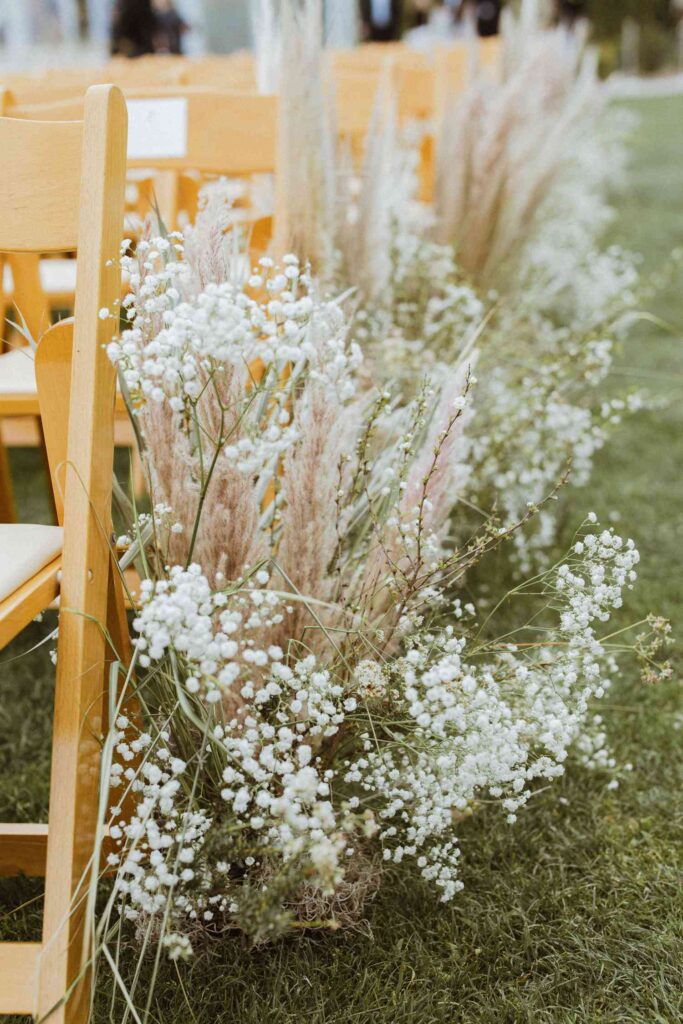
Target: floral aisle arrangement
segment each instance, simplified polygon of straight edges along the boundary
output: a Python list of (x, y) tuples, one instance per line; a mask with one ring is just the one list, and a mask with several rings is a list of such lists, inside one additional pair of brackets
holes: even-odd
[[(281, 206), (298, 210), (303, 196), (311, 196), (306, 215), (281, 221), (280, 252), (289, 247), (313, 263), (317, 276), (333, 290), (356, 288), (355, 328), (364, 345), (366, 382), (393, 380), (402, 394), (412, 397), (415, 382), (463, 360), (476, 342), (481, 382), (473, 399), (480, 405), (467, 501), (488, 512), (495, 506), (508, 527), (562, 479), (581, 487), (590, 477), (594, 456), (623, 414), (642, 407), (643, 395), (628, 392), (606, 402), (601, 387), (642, 295), (636, 256), (601, 241), (613, 215), (608, 196), (623, 175), (626, 127), (623, 116), (607, 108), (592, 59), (581, 39), (541, 29), (530, 4), (505, 22), (503, 82), (475, 74), (462, 94), (447, 103), (436, 127), (435, 196), (433, 205), (417, 202), (417, 155), (408, 132), (397, 127), (391, 95), (382, 89), (361, 170), (330, 142), (336, 135), (333, 117), (321, 98), (328, 92), (317, 4), (310, 2), (284, 9), (279, 38), (282, 151)], [(527, 531), (515, 537), (516, 557), (522, 572), (544, 564), (555, 536), (555, 511), (548, 505)], [(315, 88), (304, 87), (298, 69), (304, 65)]]
[[(118, 490), (125, 566), (134, 563), (141, 576), (130, 665), (117, 664), (111, 682), (112, 726), (104, 745), (102, 806), (107, 808), (109, 888), (93, 933), (131, 1007), (140, 973), (125, 981), (115, 953), (128, 938), (157, 959), (190, 957), (208, 939), (239, 930), (258, 945), (294, 928), (335, 928), (356, 922), (388, 871), (401, 864), (448, 902), (461, 889), (459, 837), (464, 817), (491, 803), (510, 824), (537, 790), (562, 774), (569, 759), (617, 772), (596, 703), (608, 690), (627, 642), (609, 621), (636, 580), (638, 553), (633, 543), (587, 516), (565, 555), (552, 557), (554, 499), (571, 460), (576, 483), (586, 479), (610, 422), (624, 410), (601, 395), (614, 344), (637, 300), (636, 260), (599, 244), (609, 213), (603, 145), (615, 170), (622, 150), (598, 131), (591, 67), (558, 51), (559, 36), (542, 36), (524, 51), (515, 35), (505, 84), (471, 83), (454, 118), (481, 105), (488, 113), (461, 151), (470, 171), (452, 163), (462, 197), (447, 209), (443, 160), (452, 126), (443, 124), (434, 207), (417, 202), (415, 153), (398, 132), (386, 97), (378, 109), (361, 174), (331, 144), (336, 135), (324, 100), (318, 6), (309, 0), (298, 11), (285, 6), (280, 34), (268, 10), (263, 81), (278, 74), (281, 112), (280, 222), (275, 250), (291, 254), (251, 262), (230, 233), (219, 186), (207, 194), (196, 224), (185, 233), (146, 238), (121, 258), (129, 285), (120, 331), (109, 347), (135, 429), (150, 502), (142, 512)], [(652, 679), (666, 626), (655, 619), (635, 647)], [(506, 593), (486, 561), (501, 548), (521, 583)], [(533, 103), (511, 118), (534, 79)], [(559, 158), (541, 145), (551, 126)]]
[(183, 245), (178, 237), (150, 239), (124, 260), (132, 291), (124, 304), (128, 326), (109, 347), (137, 428), (153, 512), (130, 510), (126, 544), (143, 577), (130, 667), (119, 666), (120, 701), (105, 748), (103, 802), (107, 806), (113, 886), (95, 932), (111, 963), (110, 936), (130, 927), (144, 947), (178, 960), (210, 937), (237, 928), (261, 943), (293, 927), (337, 927), (357, 919), (388, 866), (406, 862), (447, 902), (459, 891), (459, 823), (481, 803), (495, 802), (511, 823), (539, 783), (559, 776), (572, 749), (587, 766), (614, 766), (593, 701), (603, 696), (615, 672), (619, 637), (603, 640), (609, 618), (635, 580), (638, 555), (634, 545), (587, 517), (565, 557), (516, 591), (531, 624), (498, 636), (495, 604), (481, 617), (463, 585), (469, 570), (533, 518), (535, 507), (509, 528), (489, 522), (461, 543), (452, 523), (471, 471), (471, 438), (476, 432), (474, 353), (451, 369), (438, 387), (427, 378), (410, 401), (400, 401), (390, 387), (365, 388), (361, 354), (345, 309), (350, 297), (325, 298), (293, 255), (276, 267), (268, 257), (241, 277), (220, 233), (207, 230), (200, 220)]

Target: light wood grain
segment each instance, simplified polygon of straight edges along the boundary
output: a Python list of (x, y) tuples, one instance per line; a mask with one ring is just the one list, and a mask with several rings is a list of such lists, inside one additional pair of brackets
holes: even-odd
[(35, 355), (35, 372), (49, 466), (57, 511), (57, 520), (60, 525), (64, 522), (64, 499), (68, 437), (74, 328), (74, 320), (70, 318), (51, 327), (41, 340)]
[[(125, 90), (126, 99), (143, 100), (186, 98), (188, 106), (188, 136), (187, 155), (180, 157), (156, 158), (142, 157), (129, 161), (130, 167), (192, 169), (205, 172), (239, 175), (272, 171), (275, 148), (276, 116), (276, 100), (274, 96), (245, 91), (224, 90), (179, 85), (173, 86), (130, 88)], [(62, 121), (82, 116), (83, 97), (75, 96), (67, 99), (36, 105), (9, 105), (5, 108), (11, 116), (25, 120)]]
[(0, 128), (3, 142), (0, 157), (3, 183), (0, 225), (0, 250), (15, 252), (48, 252), (65, 251), (76, 247), (78, 231), (80, 153), (82, 145), (82, 125), (78, 122), (57, 123), (19, 121), (13, 118), (0, 118)]
[(0, 522), (7, 523), (11, 523), (16, 521), (16, 507), (15, 505), (11, 472), (7, 450), (1, 435), (0, 437)]
[(18, 312), (17, 321), (21, 323), (22, 318), (33, 340), (37, 342), (43, 332), (50, 324), (50, 317), (47, 299), (43, 290), (40, 277), (40, 257), (36, 252), (28, 253), (10, 253), (7, 258), (12, 273), (13, 285), (13, 304)]
[(36, 980), (38, 972), (41, 949), (41, 943), (8, 943), (2, 944), (2, 958), (0, 958), (0, 1015), (20, 1014), (33, 1015), (36, 1005)]
[(48, 824), (12, 824), (0, 823), (0, 876), (8, 876), (22, 874), (31, 877), (42, 877), (45, 873), (48, 828)]
[[(0, 823), (0, 877), (14, 876), (21, 874), (31, 877), (44, 877), (45, 873), (49, 827), (48, 823)], [(102, 844), (102, 866), (105, 871), (107, 855), (117, 849), (115, 841), (110, 838), (108, 828), (105, 827)], [(0, 955), (0, 965), (3, 960)]]
[[(26, 252), (78, 247), (75, 325), (63, 324), (45, 334), (37, 358), (38, 394), (45, 405), (52, 461), (65, 465), (64, 501), (58, 512), (65, 524), (53, 740), (49, 827), (47, 834), (44, 933), (38, 985), (35, 974), (38, 945), (0, 944), (0, 1009), (48, 1013), (55, 1024), (85, 1024), (89, 1005), (88, 973), (81, 970), (89, 949), (84, 945), (82, 879), (87, 879), (96, 821), (99, 751), (103, 699), (110, 653), (105, 650), (104, 627), (110, 628), (123, 657), (128, 657), (122, 590), (111, 570), (111, 496), (113, 456), (114, 371), (104, 351), (112, 326), (98, 317), (101, 306), (111, 306), (119, 294), (118, 249), (122, 231), (125, 182), (126, 114), (122, 93), (109, 86), (97, 86), (86, 95), (83, 124), (31, 122), (0, 117), (0, 153), (22, 156), (5, 168), (4, 191), (0, 199), (0, 247)], [(0, 643), (5, 641), (56, 597), (58, 558), (0, 605)], [(31, 833), (4, 825), (6, 866), (42, 870), (44, 828)], [(62, 998), (74, 981), (76, 989), (66, 1003)]]
[(83, 875), (86, 883), (96, 818), (103, 684), (107, 664), (102, 626), (107, 620), (109, 586), (115, 375), (104, 348), (110, 337), (112, 327), (97, 314), (102, 307), (111, 307), (120, 287), (117, 259), (123, 221), (125, 178), (126, 109), (122, 94), (110, 86), (95, 86), (86, 94), (82, 153), (77, 286), (64, 510), (64, 543), (53, 739), (42, 963), (40, 975), (39, 1010), (46, 1015), (58, 1002), (75, 979), (81, 978), (70, 1000), (53, 1014), (57, 1024), (86, 1021), (88, 1006), (87, 972), (83, 973), (88, 950), (84, 945)]

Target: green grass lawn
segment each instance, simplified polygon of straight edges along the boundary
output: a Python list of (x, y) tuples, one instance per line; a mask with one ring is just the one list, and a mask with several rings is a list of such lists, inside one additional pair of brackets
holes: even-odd
[[(179, 976), (173, 966), (166, 967), (153, 1004), (153, 1019), (164, 1024), (515, 1024), (674, 1024), (683, 1018), (683, 698), (677, 681), (649, 688), (626, 672), (602, 710), (620, 760), (635, 769), (617, 791), (607, 791), (605, 778), (573, 767), (562, 781), (533, 799), (514, 827), (504, 825), (500, 813), (481, 812), (461, 826), (463, 893), (446, 908), (408, 872), (395, 872), (370, 908), (367, 925), (358, 932), (296, 937), (254, 954), (236, 938), (204, 950)], [(607, 523), (612, 510), (619, 511), (618, 531), (635, 538), (642, 554), (640, 581), (620, 619), (623, 624), (655, 611), (678, 623), (683, 594), (683, 294), (679, 277), (658, 295), (651, 310), (672, 325), (673, 334), (645, 324), (637, 329), (620, 357), (613, 383), (641, 384), (668, 401), (664, 409), (641, 414), (624, 424), (597, 462), (591, 486), (564, 495), (568, 532), (591, 508)], [(632, 104), (641, 116), (628, 191), (621, 201), (615, 239), (643, 252), (647, 269), (656, 269), (683, 240), (683, 98), (643, 100)], [(0, 818), (29, 819), (46, 811), (51, 666), (43, 648), (20, 660), (10, 660), (49, 632), (46, 624), (34, 627), (8, 650), (0, 674)], [(0, 936), (37, 937), (39, 902), (11, 911), (40, 894), (39, 884), (21, 879), (0, 885)], [(24, 483), (18, 495), (26, 514), (39, 515), (41, 506), (28, 469), (38, 473), (39, 462), (25, 455), (20, 459)], [(98, 994), (98, 1021), (122, 1019), (120, 1006), (110, 1015), (109, 993)]]

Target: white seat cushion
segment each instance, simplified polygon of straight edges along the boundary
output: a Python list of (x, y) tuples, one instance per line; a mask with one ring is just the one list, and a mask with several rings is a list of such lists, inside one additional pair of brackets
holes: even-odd
[[(37, 395), (37, 386), (35, 376), (34, 351), (29, 345), (16, 347), (5, 353), (0, 354), (0, 398), (4, 395)], [(117, 392), (120, 390), (117, 377)]]
[[(65, 258), (40, 259), (40, 280), (43, 291), (48, 295), (74, 294), (76, 285), (76, 260)], [(13, 291), (13, 281), (11, 267), (6, 262), (3, 274), (3, 289), (6, 295), (11, 295)]]
[(0, 524), (0, 600), (4, 600), (56, 557), (61, 552), (63, 531), (61, 527), (30, 524)]
[(28, 345), (14, 348), (0, 356), (0, 396), (11, 394), (37, 394), (35, 374), (34, 353), (32, 348)]
[(76, 259), (52, 258), (40, 260), (40, 270), (41, 286), (47, 294), (65, 294), (70, 295), (74, 294), (76, 286)]

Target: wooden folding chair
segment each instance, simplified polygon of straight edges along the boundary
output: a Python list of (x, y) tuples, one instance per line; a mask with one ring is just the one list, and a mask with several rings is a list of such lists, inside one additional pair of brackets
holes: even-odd
[(11, 92), (14, 102), (25, 105), (59, 101), (83, 96), (86, 90), (94, 84), (113, 84), (129, 88), (144, 86), (157, 87), (181, 82), (183, 69), (187, 63), (186, 58), (164, 55), (138, 59), (133, 61), (126, 58), (113, 58), (105, 64), (98, 67), (72, 67), (47, 70), (37, 75), (3, 75), (0, 80), (0, 87)]
[[(122, 94), (111, 86), (95, 86), (86, 95), (83, 123), (39, 123), (0, 117), (0, 149), (3, 161), (3, 190), (0, 196), (0, 251), (20, 252), (77, 250), (78, 267), (73, 338), (69, 321), (55, 326), (39, 342), (37, 372), (51, 463), (62, 485), (55, 490), (64, 534), (41, 535), (41, 543), (27, 541), (25, 525), (3, 527), (4, 551), (13, 553), (13, 579), (5, 579), (0, 608), (0, 643), (5, 644), (60, 592), (60, 601), (49, 818), (48, 825), (0, 825), (0, 871), (45, 875), (43, 942), (0, 943), (0, 1014), (32, 1013), (58, 1024), (84, 1024), (89, 1013), (89, 946), (84, 899), (91, 873), (99, 867), (90, 863), (97, 820), (99, 758), (106, 671), (105, 625), (124, 656), (127, 635), (121, 590), (110, 556), (115, 375), (104, 348), (112, 333), (111, 323), (98, 315), (119, 296), (118, 254), (123, 220), (125, 180), (126, 112)], [(37, 539), (42, 528), (33, 527)]]
[[(128, 168), (154, 169), (153, 183), (159, 206), (168, 226), (175, 226), (181, 205), (181, 185), (190, 171), (198, 173), (197, 187), (208, 178), (222, 177), (247, 179), (256, 175), (276, 173), (277, 153), (277, 97), (250, 91), (229, 91), (189, 86), (176, 89), (125, 91), (131, 121), (149, 116), (153, 132), (162, 129), (156, 156), (141, 146), (136, 152), (128, 152)], [(174, 122), (167, 140), (163, 136), (172, 118)], [(187, 212), (191, 217), (195, 210), (191, 208)], [(168, 104), (175, 105), (172, 113)], [(186, 193), (185, 202), (191, 201)]]
[[(143, 176), (138, 183), (148, 210), (157, 202), (167, 228), (176, 228), (181, 209), (193, 219), (201, 183), (209, 176), (245, 178), (262, 173), (275, 173), (277, 153), (277, 97), (250, 93), (235, 93), (201, 88), (165, 87), (156, 89), (137, 89), (126, 92), (134, 148), (129, 151), (128, 168)], [(13, 300), (27, 320), (43, 329), (49, 324), (50, 308), (72, 308), (75, 261), (67, 259), (41, 259), (35, 254), (22, 254), (19, 277), (12, 262), (14, 281)], [(39, 410), (30, 349), (21, 347), (0, 356), (0, 419), (22, 444), (42, 442), (34, 426), (39, 423)], [(83, 98), (79, 97), (36, 106), (6, 105), (6, 112), (19, 119), (51, 121), (75, 120), (83, 116)], [(7, 460), (0, 450), (0, 520), (13, 521), (12, 485)], [(263, 253), (272, 234), (273, 220), (269, 216), (253, 224), (252, 253)], [(116, 443), (129, 446), (134, 441), (123, 402), (119, 399), (116, 423)], [(51, 289), (49, 276), (63, 275), (58, 291)], [(245, 220), (249, 225), (250, 215), (245, 211)]]

